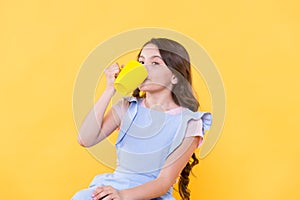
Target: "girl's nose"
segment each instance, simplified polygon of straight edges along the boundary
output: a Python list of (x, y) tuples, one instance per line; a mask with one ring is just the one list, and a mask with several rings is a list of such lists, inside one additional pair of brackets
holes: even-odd
[(148, 72), (149, 74), (150, 68), (151, 68), (149, 64), (144, 64), (144, 65)]

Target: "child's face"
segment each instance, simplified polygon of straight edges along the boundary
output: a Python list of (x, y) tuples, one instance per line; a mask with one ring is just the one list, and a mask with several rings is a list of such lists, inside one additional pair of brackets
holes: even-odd
[(140, 85), (139, 89), (143, 91), (150, 92), (160, 91), (166, 89), (171, 90), (172, 86), (172, 84), (171, 80), (175, 78), (173, 74), (166, 65), (162, 59), (158, 49), (154, 44), (148, 44), (142, 49), (139, 59), (138, 57), (139, 62), (145, 65), (147, 69), (148, 73), (148, 76), (146, 80)]

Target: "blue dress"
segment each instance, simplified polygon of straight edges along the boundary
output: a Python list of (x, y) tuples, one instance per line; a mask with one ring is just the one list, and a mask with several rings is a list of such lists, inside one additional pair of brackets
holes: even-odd
[[(116, 189), (119, 190), (131, 188), (145, 183), (155, 179), (157, 177), (167, 158), (181, 143), (184, 139), (188, 121), (192, 119), (197, 120), (202, 119), (203, 123), (202, 132), (209, 129), (212, 121), (211, 113), (205, 112), (192, 112), (191, 110), (187, 109), (177, 114), (170, 114), (141, 106), (141, 100), (131, 97), (126, 99), (131, 103), (121, 123), (119, 134), (115, 145), (117, 150), (117, 167), (113, 173), (100, 174), (95, 177), (89, 186), (89, 188), (81, 190), (72, 197), (72, 200), (92, 200), (92, 194), (96, 187), (99, 186), (110, 185)], [(172, 194), (172, 186), (165, 195), (155, 198), (155, 200), (175, 200)]]

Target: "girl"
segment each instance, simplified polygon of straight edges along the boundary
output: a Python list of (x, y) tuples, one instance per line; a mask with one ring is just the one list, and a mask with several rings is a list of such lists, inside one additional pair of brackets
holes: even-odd
[(148, 73), (148, 77), (133, 93), (132, 97), (125, 97), (117, 103), (104, 115), (108, 105), (115, 92), (114, 82), (120, 70), (119, 64), (114, 64), (105, 70), (106, 80), (106, 89), (84, 120), (79, 130), (78, 141), (83, 147), (90, 147), (100, 142), (107, 137), (119, 127), (119, 135), (116, 143), (117, 155), (117, 167), (113, 173), (100, 174), (95, 177), (88, 188), (79, 191), (73, 196), (72, 200), (134, 200), (149, 199), (174, 200), (172, 193), (173, 186), (179, 177), (178, 187), (181, 198), (185, 200), (190, 200), (190, 192), (187, 187), (189, 182), (189, 176), (191, 169), (199, 162), (194, 153), (195, 149), (201, 145), (203, 139), (204, 131), (209, 129), (211, 125), (211, 113), (205, 112), (197, 112), (199, 105), (192, 91), (191, 84), (191, 68), (188, 53), (182, 45), (172, 40), (163, 38), (154, 38), (145, 44), (138, 55), (138, 61), (146, 66)]

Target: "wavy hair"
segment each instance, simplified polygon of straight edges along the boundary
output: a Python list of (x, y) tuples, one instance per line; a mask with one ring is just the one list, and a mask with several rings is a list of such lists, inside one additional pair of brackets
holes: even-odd
[[(176, 104), (180, 106), (185, 107), (189, 109), (194, 112), (198, 110), (199, 106), (199, 102), (195, 97), (191, 85), (192, 85), (191, 68), (189, 55), (184, 47), (176, 41), (164, 38), (153, 38), (142, 46), (144, 47), (148, 44), (154, 44), (158, 49), (163, 60), (167, 66), (178, 79), (178, 83), (173, 86), (172, 91), (172, 97)], [(179, 194), (183, 200), (190, 200), (190, 190), (188, 189), (189, 179), (189, 175), (192, 169), (199, 161), (194, 152), (192, 157), (181, 172), (178, 183)], [(140, 90), (137, 88), (133, 93), (133, 97), (141, 98), (140, 94)], [(137, 58), (139, 58), (141, 51), (140, 51)]]

